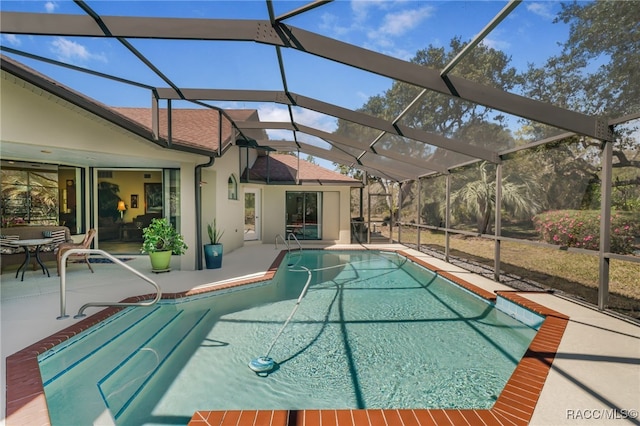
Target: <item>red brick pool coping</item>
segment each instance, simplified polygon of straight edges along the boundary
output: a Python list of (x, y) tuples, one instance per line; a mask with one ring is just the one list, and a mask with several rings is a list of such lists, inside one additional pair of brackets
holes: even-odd
[[(566, 327), (569, 317), (531, 301), (515, 291), (497, 292), (504, 298), (546, 317), (533, 340), (491, 409), (418, 409), (256, 410), (197, 411), (189, 422), (190, 426), (216, 425), (253, 426), (271, 425), (276, 426), (374, 426), (381, 425), (396, 426), (457, 425), (525, 425), (529, 423)], [(107, 308), (6, 358), (6, 426), (49, 425), (50, 421), (37, 359), (39, 355), (118, 312), (121, 308)], [(282, 251), (262, 277), (236, 281), (180, 293), (165, 294), (162, 299), (173, 299), (245, 285), (271, 279), (287, 251)], [(397, 252), (402, 255), (488, 300), (495, 301), (497, 295), (482, 289), (449, 272), (436, 267), (416, 257), (402, 251)], [(154, 295), (143, 295), (126, 299), (122, 302), (149, 300)]]

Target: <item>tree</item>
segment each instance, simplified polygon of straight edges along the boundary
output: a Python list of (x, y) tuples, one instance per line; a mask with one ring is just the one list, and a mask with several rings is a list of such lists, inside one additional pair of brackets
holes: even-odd
[[(431, 91), (427, 91), (408, 114), (403, 117), (402, 124), (421, 130), (467, 141), (471, 145), (495, 148), (499, 146), (506, 148), (513, 146), (513, 139), (507, 130), (506, 117), (484, 106)], [(466, 59), (456, 66), (455, 74), (479, 83), (508, 90), (514, 88), (520, 82), (516, 69), (509, 65), (510, 59), (504, 53), (481, 44), (470, 52)], [(421, 88), (401, 82), (396, 82), (384, 94), (371, 97), (359, 111), (391, 121), (395, 119), (421, 92)], [(379, 151), (391, 150), (416, 158), (424, 159), (427, 165), (429, 161), (445, 162), (450, 166), (469, 159), (468, 157), (396, 135), (387, 134), (377, 142), (374, 148)], [(411, 62), (433, 69), (442, 69), (465, 45), (458, 37), (450, 41), (449, 48), (431, 46), (417, 52)], [(363, 146), (367, 146), (379, 136), (380, 131), (369, 128), (343, 120), (338, 120), (337, 134), (363, 142)]]
[(636, 1), (619, 2), (615, 1), (597, 1), (585, 3), (579, 2), (564, 4), (555, 22), (570, 23), (570, 35), (564, 46), (564, 57), (569, 56), (574, 58), (574, 62), (587, 62), (599, 59), (608, 59), (595, 72), (588, 74), (588, 78), (583, 80), (583, 88), (588, 102), (581, 106), (589, 108), (585, 112), (593, 114), (605, 114), (611, 116), (618, 116), (638, 112), (638, 99), (640, 99), (640, 85), (635, 77), (640, 71), (640, 7)]
[[(637, 2), (596, 1), (565, 3), (554, 22), (570, 24), (569, 36), (560, 54), (549, 58), (542, 67), (536, 68), (531, 64), (525, 74), (522, 87), (524, 95), (588, 114), (609, 117), (618, 117), (639, 112), (640, 86), (638, 79), (631, 77), (640, 73), (640, 9)], [(601, 140), (577, 136), (570, 139), (563, 161), (546, 155), (545, 164), (552, 163), (561, 168), (550, 171), (555, 175), (551, 184), (558, 189), (565, 186), (567, 190), (574, 190), (561, 181), (570, 176), (578, 177), (588, 183), (581, 205), (572, 208), (593, 208), (599, 204), (600, 163), (592, 157), (601, 153)], [(638, 172), (631, 172), (630, 168), (640, 169), (638, 131), (638, 121), (614, 126), (614, 193), (618, 196), (614, 201), (627, 208), (640, 203), (629, 199), (640, 192), (640, 179), (636, 179)], [(539, 123), (525, 123), (522, 132), (528, 140), (542, 139), (557, 133), (559, 129), (553, 129)], [(572, 192), (555, 193), (555, 200), (567, 200)]]
[[(364, 176), (364, 172), (358, 169), (339, 163), (332, 163), (338, 172), (346, 176), (348, 176), (358, 180), (362, 181)], [(367, 176), (369, 180), (375, 177)]]
[(589, 114), (616, 117), (638, 112), (638, 99), (640, 99), (640, 85), (637, 79), (631, 77), (640, 73), (640, 8), (636, 2), (597, 1), (593, 2), (576, 2), (562, 5), (562, 10), (558, 15), (554, 22), (562, 22), (570, 25), (569, 37), (563, 45), (563, 50), (559, 55), (550, 57), (542, 67), (536, 68), (530, 65), (523, 82), (524, 93), (528, 96), (552, 103), (559, 106)]
[[(478, 172), (467, 183), (451, 194), (451, 206), (453, 215), (470, 215), (476, 219), (477, 231), (482, 234), (490, 232), (492, 215), (496, 212), (495, 201), (496, 187), (495, 168), (486, 162), (481, 162), (476, 167)], [(526, 175), (508, 175), (503, 177), (501, 181), (502, 193), (502, 207), (516, 218), (530, 217), (537, 213), (542, 206), (539, 201), (541, 189), (535, 182), (527, 179)]]
[[(505, 117), (483, 106), (427, 90), (408, 115), (402, 119), (402, 124), (418, 129), (465, 141), (472, 145), (496, 148), (497, 146), (506, 148), (514, 146), (514, 139), (508, 130)], [(471, 51), (467, 59), (456, 66), (456, 74), (477, 82), (509, 90), (519, 83), (515, 68), (509, 66), (510, 59), (503, 53), (481, 44)], [(387, 134), (378, 141), (374, 148), (377, 152), (391, 151), (424, 160), (427, 172), (430, 161), (450, 167), (468, 160), (468, 156), (396, 135)], [(422, 92), (420, 88), (401, 82), (396, 82), (384, 94), (371, 97), (359, 111), (392, 121)], [(458, 38), (453, 38), (447, 48), (430, 45), (426, 49), (418, 51), (411, 62), (433, 69), (441, 69), (466, 45)], [(380, 131), (339, 119), (336, 134), (362, 142), (365, 148), (380, 135)], [(388, 208), (392, 211), (415, 203), (415, 181), (408, 182), (402, 186), (402, 206), (398, 206), (398, 192), (394, 187), (395, 183), (379, 178), (375, 181), (383, 185), (385, 193), (394, 193), (393, 202)], [(361, 176), (344, 167), (338, 167), (340, 172), (357, 178)]]
[[(640, 112), (640, 80), (632, 77), (640, 73), (640, 9), (635, 2), (596, 1), (564, 4), (555, 22), (569, 24), (569, 35), (560, 54), (550, 57), (541, 68), (531, 66), (521, 74), (512, 67), (508, 56), (483, 44), (475, 47), (454, 69), (456, 75), (478, 83), (508, 91), (519, 92), (528, 97), (587, 114), (614, 117)], [(601, 141), (577, 135), (558, 142), (510, 155), (510, 166), (514, 167), (503, 187), (504, 202), (509, 198), (508, 191), (521, 192), (528, 186), (531, 194), (538, 193), (533, 203), (543, 207), (553, 204), (554, 208), (597, 208), (600, 199)], [(522, 145), (558, 134), (561, 130), (539, 123), (522, 120), (520, 129), (511, 132), (507, 118), (486, 107), (427, 90), (413, 108), (400, 120), (403, 125), (452, 138), (495, 151)], [(614, 206), (630, 209), (640, 205), (640, 167), (639, 126), (637, 121), (614, 126)], [(431, 162), (449, 168), (470, 160), (469, 156), (387, 133), (373, 147), (376, 152), (392, 151), (424, 161), (427, 172)], [(421, 88), (396, 81), (385, 93), (370, 98), (359, 111), (392, 121), (422, 92)], [(441, 69), (466, 45), (455, 37), (447, 47), (430, 46), (417, 52), (412, 62), (434, 69)], [(369, 152), (367, 147), (381, 135), (379, 131), (339, 119), (336, 133), (362, 142), (362, 152)], [(465, 206), (467, 216), (481, 212), (478, 227), (485, 230), (491, 199), (476, 196), (484, 185), (479, 177), (475, 189), (467, 186), (468, 194), (459, 193), (461, 207), (463, 198), (476, 199), (477, 206)], [(437, 209), (445, 203), (435, 196), (423, 205), (421, 213), (428, 223), (437, 222)], [(432, 191), (423, 185), (423, 194), (443, 191), (440, 186)], [(526, 182), (515, 180), (518, 174), (526, 176)], [(484, 187), (485, 194), (490, 194), (490, 188)]]

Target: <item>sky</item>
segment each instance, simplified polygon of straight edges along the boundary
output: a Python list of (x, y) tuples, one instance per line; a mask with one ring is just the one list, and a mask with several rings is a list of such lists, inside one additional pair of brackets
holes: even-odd
[[(446, 47), (454, 36), (469, 42), (508, 3), (503, 1), (338, 0), (289, 19), (285, 23), (400, 59), (409, 60), (420, 50), (429, 46)], [(137, 40), (128, 41), (178, 86), (241, 89), (283, 90), (275, 47), (248, 42), (228, 42)], [(288, 88), (292, 92), (348, 108), (360, 108), (371, 96), (382, 95), (393, 83), (390, 79), (290, 49), (282, 49)], [(168, 87), (166, 83), (116, 40), (96, 38), (33, 36), (2, 34), (0, 42), (4, 46), (158, 87)], [(546, 58), (560, 51), (559, 43), (567, 39), (567, 25), (552, 23), (561, 3), (553, 1), (523, 1), (482, 43), (506, 53), (516, 68), (524, 69), (529, 62), (541, 66)], [(102, 15), (231, 19), (269, 19), (265, 1), (87, 1), (88, 6)], [(17, 60), (82, 93), (108, 105), (150, 107), (150, 95), (148, 91), (90, 76), (12, 54)], [(85, 14), (73, 1), (4, 1), (0, 3), (1, 10), (42, 13)], [(234, 102), (215, 104), (225, 108), (255, 108), (263, 121), (288, 121), (288, 109), (282, 105)], [(296, 109), (296, 121), (330, 132), (336, 129), (336, 120), (312, 111)], [(309, 2), (273, 1), (275, 16), (294, 10)], [(174, 103), (174, 107), (193, 107), (193, 104)], [(274, 132), (271, 138), (287, 137)]]

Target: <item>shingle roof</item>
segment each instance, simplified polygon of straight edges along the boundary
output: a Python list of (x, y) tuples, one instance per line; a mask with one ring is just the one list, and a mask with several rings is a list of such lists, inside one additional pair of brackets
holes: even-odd
[[(359, 181), (304, 160), (299, 160), (296, 156), (285, 154), (272, 154), (268, 156), (259, 156), (249, 171), (250, 180), (268, 181), (272, 183), (330, 184), (338, 184), (354, 186), (361, 185)], [(219, 145), (218, 125), (220, 116), (217, 110), (209, 109), (172, 109), (172, 137), (173, 143), (216, 151)], [(150, 130), (152, 125), (152, 112), (150, 108), (110, 107), (112, 110)], [(224, 111), (233, 121), (241, 121), (260, 120), (256, 110), (241, 109)], [(160, 136), (168, 138), (167, 109), (160, 109)], [(231, 124), (227, 118), (223, 116), (222, 140), (227, 141), (232, 134)], [(300, 175), (296, 181), (296, 173), (298, 166), (298, 160), (300, 165)]]
[[(172, 109), (171, 119), (172, 123), (172, 143), (182, 145), (216, 151), (220, 145), (219, 124), (221, 115), (216, 109), (183, 109)], [(118, 107), (109, 107), (114, 111), (152, 131), (152, 110), (148, 108)], [(225, 110), (226, 114), (234, 121), (248, 121), (253, 120), (258, 121), (257, 110), (240, 109), (238, 110)], [(161, 137), (168, 139), (168, 116), (167, 109), (159, 109), (159, 129)], [(231, 122), (223, 115), (222, 120), (222, 141), (228, 141), (233, 136)]]
[(256, 180), (267, 181), (267, 176), (270, 183), (296, 183), (296, 173), (299, 163), (299, 174), (298, 179), (300, 184), (316, 184), (320, 185), (331, 184), (338, 184), (354, 186), (361, 186), (360, 181), (317, 165), (289, 154), (269, 154), (271, 155), (258, 157), (250, 170), (250, 180)]

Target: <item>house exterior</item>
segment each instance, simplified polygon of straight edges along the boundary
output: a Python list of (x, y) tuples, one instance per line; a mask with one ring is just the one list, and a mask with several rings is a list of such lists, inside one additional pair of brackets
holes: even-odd
[[(78, 240), (90, 228), (97, 228), (96, 248), (115, 240), (139, 241), (142, 227), (154, 217), (168, 217), (184, 236), (189, 249), (180, 259), (181, 270), (202, 269), (202, 244), (208, 242), (206, 225), (216, 219), (218, 227), (224, 230), (222, 242), (227, 253), (252, 240), (274, 243), (276, 236), (292, 232), (299, 238), (334, 243), (350, 243), (350, 190), (361, 182), (302, 160), (294, 155), (271, 152), (259, 146), (242, 146), (232, 121), (260, 120), (256, 110), (219, 110), (212, 108), (175, 109), (131, 108), (106, 106), (68, 88), (10, 58), (2, 57), (0, 132), (2, 159), (2, 208), (3, 228), (32, 223), (66, 224)], [(249, 135), (263, 140), (267, 135)]]

